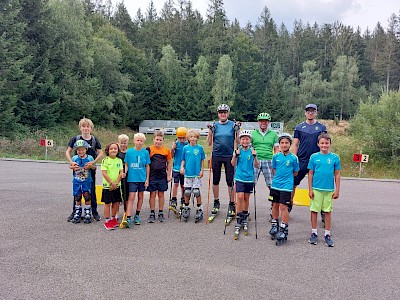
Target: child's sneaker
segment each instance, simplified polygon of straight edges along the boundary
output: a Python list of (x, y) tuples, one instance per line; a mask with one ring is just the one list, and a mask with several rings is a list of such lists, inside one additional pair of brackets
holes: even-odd
[(114, 225), (113, 225), (111, 220), (106, 221), (104, 223), (104, 227), (108, 230), (113, 230), (115, 229)]
[(161, 222), (165, 222), (165, 219), (163, 213), (159, 213), (158, 216), (158, 221)]
[(119, 223), (116, 218), (112, 218), (110, 221), (111, 223), (114, 227), (115, 228), (119, 227)]
[(332, 239), (331, 240), (331, 236), (328, 234), (329, 235), (325, 235), (325, 245), (329, 247), (334, 247), (334, 243)]
[(308, 241), (310, 244), (316, 245), (318, 242), (318, 238), (317, 234), (313, 233), (312, 233)]
[(136, 225), (140, 225), (141, 223), (141, 219), (140, 215), (135, 215), (134, 218), (134, 224)]
[(150, 213), (150, 215), (148, 219), (148, 223), (154, 223), (155, 221), (155, 214), (154, 213)]

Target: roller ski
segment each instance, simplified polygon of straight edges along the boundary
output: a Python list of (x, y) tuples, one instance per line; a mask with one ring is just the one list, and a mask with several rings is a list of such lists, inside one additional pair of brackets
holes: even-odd
[(241, 224), (240, 223), (236, 223), (235, 225), (234, 236), (234, 240), (238, 240), (240, 232), (241, 226)]
[(244, 215), (243, 218), (242, 223), (243, 227), (243, 231), (244, 235), (248, 236), (247, 235), (249, 234), (248, 227), (248, 214)]
[(209, 222), (212, 222), (217, 215), (219, 211), (220, 207), (220, 203), (219, 201), (217, 202), (214, 201), (214, 205), (211, 211), (211, 214), (208, 219)]
[(276, 238), (276, 236), (279, 231), (278, 225), (276, 224), (277, 223), (273, 224), (269, 232), (271, 239), (271, 240), (275, 240)]
[(189, 206), (185, 206), (183, 209), (182, 213), (182, 217), (184, 222), (187, 222), (189, 217), (190, 217), (190, 208)]
[(288, 228), (287, 224), (285, 227), (279, 227), (279, 230), (277, 234), (276, 235), (276, 245), (279, 246), (287, 242)]
[(181, 219), (184, 207), (184, 202), (182, 202), (179, 208), (180, 209), (177, 209), (176, 215), (177, 219)]
[(85, 207), (84, 210), (84, 223), (87, 224), (91, 223), (92, 219), (91, 211), (91, 207), (89, 206), (90, 207)]
[(225, 220), (225, 224), (226, 226), (229, 225), (234, 218), (235, 216), (235, 208), (234, 204), (230, 203), (228, 209), (228, 211), (227, 216)]
[(76, 206), (75, 209), (73, 220), (72, 220), (74, 224), (80, 223), (82, 215), (82, 207), (80, 206)]
[(196, 211), (195, 219), (195, 223), (197, 223), (201, 220), (203, 219), (203, 210), (200, 208), (199, 207)]
[(171, 199), (168, 207), (169, 211), (171, 211), (175, 213), (176, 215), (177, 213), (177, 200), (175, 199)]

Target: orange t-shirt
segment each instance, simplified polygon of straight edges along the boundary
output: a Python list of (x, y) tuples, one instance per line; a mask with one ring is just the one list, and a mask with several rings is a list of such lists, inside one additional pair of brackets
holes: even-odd
[(167, 165), (168, 161), (172, 159), (171, 150), (163, 145), (161, 148), (158, 148), (153, 145), (147, 148), (148, 152), (149, 151), (151, 163), (150, 166), (150, 179), (162, 179), (167, 178)]

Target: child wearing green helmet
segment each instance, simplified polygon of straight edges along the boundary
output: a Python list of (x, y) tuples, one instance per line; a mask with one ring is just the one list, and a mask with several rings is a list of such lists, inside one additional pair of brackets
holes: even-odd
[(84, 223), (91, 223), (91, 216), (92, 212), (91, 207), (91, 188), (93, 180), (91, 174), (90, 170), (95, 170), (96, 166), (92, 164), (94, 160), (92, 156), (86, 154), (87, 150), (90, 146), (86, 141), (82, 140), (77, 140), (73, 146), (77, 153), (71, 158), (72, 164), (70, 165), (70, 169), (73, 170), (73, 181), (72, 179), (73, 186), (74, 208), (73, 218), (72, 219), (73, 223), (79, 223), (81, 219), (82, 213), (82, 209), (81, 200), (83, 195), (85, 200), (84, 215)]

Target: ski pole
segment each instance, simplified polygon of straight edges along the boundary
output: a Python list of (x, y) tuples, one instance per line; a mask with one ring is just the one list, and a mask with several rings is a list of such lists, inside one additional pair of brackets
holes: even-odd
[(212, 167), (212, 157), (213, 141), (214, 135), (211, 131), (211, 150), (209, 162), (209, 170), (208, 187), (208, 195), (206, 209), (206, 224), (210, 223), (209, 222), (208, 217), (209, 206), (210, 202), (211, 181)]
[(254, 214), (255, 230), (255, 235), (256, 239), (258, 238), (257, 231), (257, 226), (256, 211), (256, 185), (254, 182), (254, 189), (253, 187), (254, 195)]
[(167, 217), (169, 218), (170, 215), (170, 211), (169, 207), (171, 207), (172, 195), (172, 189), (173, 179), (172, 177), (170, 185), (170, 189), (169, 202), (168, 213)]

